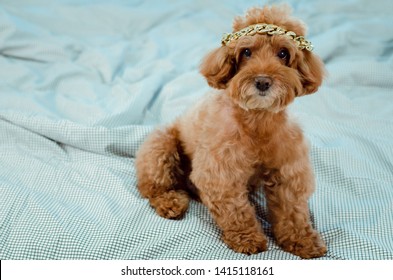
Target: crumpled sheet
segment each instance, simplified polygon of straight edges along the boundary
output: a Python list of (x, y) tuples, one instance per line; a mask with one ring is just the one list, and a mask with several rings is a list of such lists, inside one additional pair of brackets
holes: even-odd
[[(222, 33), (231, 31), (232, 17), (243, 14), (248, 7), (264, 4), (259, 1), (85, 1), (76, 0), (48, 1), (4, 0), (0, 6), (0, 259), (299, 259), (283, 251), (275, 244), (267, 218), (265, 201), (261, 192), (254, 196), (259, 218), (269, 239), (269, 250), (252, 256), (235, 253), (220, 240), (220, 232), (204, 206), (194, 200), (183, 220), (167, 220), (159, 217), (137, 191), (134, 164), (135, 153), (145, 137), (154, 127), (171, 122), (210, 89), (197, 70), (201, 59), (210, 50), (219, 46)], [(313, 223), (328, 245), (328, 252), (323, 259), (393, 259), (393, 32), (392, 1), (351, 1), (291, 1), (294, 15), (305, 21), (309, 28), (309, 39), (326, 64), (328, 75), (318, 93), (297, 99), (289, 109), (302, 126), (311, 146), (311, 157), (317, 181), (317, 189), (310, 201)]]

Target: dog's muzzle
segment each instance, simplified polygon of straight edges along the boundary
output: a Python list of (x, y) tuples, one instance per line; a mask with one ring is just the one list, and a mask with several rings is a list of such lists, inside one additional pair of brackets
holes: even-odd
[(264, 96), (266, 96), (266, 94), (269, 89), (272, 85), (273, 81), (270, 77), (266, 76), (260, 76), (255, 79), (255, 86), (259, 91), (259, 95)]

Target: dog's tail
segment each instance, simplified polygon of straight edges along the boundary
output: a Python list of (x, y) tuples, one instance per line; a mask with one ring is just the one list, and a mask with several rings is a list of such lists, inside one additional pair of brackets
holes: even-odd
[(173, 219), (180, 218), (188, 208), (190, 197), (188, 193), (180, 187), (184, 172), (181, 168), (182, 161), (181, 154), (181, 149), (179, 139), (179, 132), (174, 124), (164, 129), (157, 129), (150, 134), (139, 150), (136, 157), (136, 165), (138, 184), (138, 188), (143, 197), (148, 198), (151, 205), (159, 215), (165, 218)]

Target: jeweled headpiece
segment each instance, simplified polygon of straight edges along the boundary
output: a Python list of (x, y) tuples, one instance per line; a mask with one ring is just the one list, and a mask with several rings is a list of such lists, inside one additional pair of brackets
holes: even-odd
[(291, 31), (288, 31), (281, 27), (271, 24), (261, 23), (251, 25), (236, 32), (232, 33), (228, 33), (224, 34), (221, 41), (222, 45), (227, 45), (231, 42), (236, 40), (244, 36), (253, 36), (256, 34), (279, 35), (286, 36), (294, 41), (299, 49), (305, 49), (309, 51), (313, 51), (313, 46), (310, 41), (306, 40), (303, 36), (297, 36), (295, 32)]

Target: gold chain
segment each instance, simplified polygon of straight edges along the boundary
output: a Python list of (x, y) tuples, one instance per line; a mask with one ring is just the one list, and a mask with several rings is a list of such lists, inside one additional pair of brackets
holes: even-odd
[(222, 45), (228, 45), (232, 41), (234, 41), (241, 37), (246, 36), (252, 36), (256, 34), (281, 35), (286, 36), (294, 41), (299, 49), (305, 49), (309, 51), (313, 51), (313, 46), (310, 41), (306, 40), (303, 36), (297, 36), (295, 32), (286, 30), (281, 27), (272, 24), (260, 23), (258, 24), (251, 25), (236, 32), (232, 33), (228, 33), (224, 34), (221, 41)]

